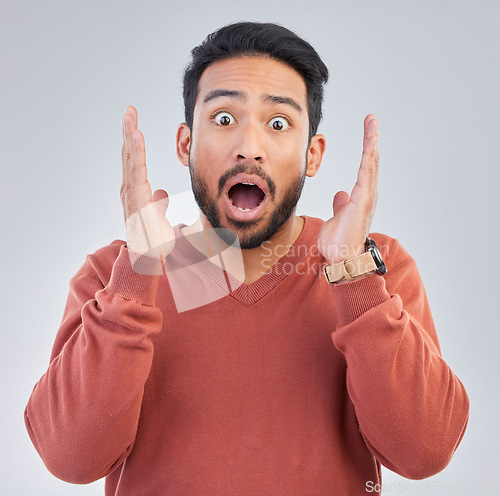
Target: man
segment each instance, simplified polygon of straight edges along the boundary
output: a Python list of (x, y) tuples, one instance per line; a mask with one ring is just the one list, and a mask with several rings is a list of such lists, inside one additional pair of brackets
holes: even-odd
[(325, 137), (316, 133), (321, 114), (322, 88), (329, 75), (314, 48), (288, 30), (272, 24), (240, 23), (220, 28), (195, 49), (184, 79), (185, 118), (177, 132), (177, 152), (181, 163), (190, 169), (193, 191), (202, 213), (196, 225), (171, 227), (163, 215), (167, 203), (165, 190), (152, 192), (146, 177), (144, 138), (137, 127), (137, 111), (129, 106), (123, 120), (123, 181), (121, 195), (127, 227), (127, 243), (118, 240), (90, 255), (74, 278), (48, 370), (35, 387), (24, 414), (29, 435), (51, 473), (64, 480), (83, 484), (106, 476), (106, 495), (355, 495), (379, 492), (381, 464), (408, 478), (426, 478), (446, 467), (466, 430), (469, 402), (464, 388), (442, 358), (427, 299), (414, 262), (396, 240), (381, 234), (368, 234), (376, 203), (378, 122), (371, 114), (365, 119), (362, 161), (352, 193), (337, 192), (333, 204), (334, 216), (326, 222), (294, 214), (305, 178), (316, 175), (325, 149)]

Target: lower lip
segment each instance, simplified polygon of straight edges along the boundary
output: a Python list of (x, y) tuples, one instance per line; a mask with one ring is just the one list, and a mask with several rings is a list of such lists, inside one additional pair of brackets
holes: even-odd
[(262, 212), (265, 207), (266, 202), (268, 197), (266, 195), (258, 206), (251, 210), (247, 211), (242, 211), (237, 208), (231, 201), (228, 196), (225, 196), (226, 210), (230, 217), (235, 220), (244, 222), (245, 221), (252, 221), (258, 218)]

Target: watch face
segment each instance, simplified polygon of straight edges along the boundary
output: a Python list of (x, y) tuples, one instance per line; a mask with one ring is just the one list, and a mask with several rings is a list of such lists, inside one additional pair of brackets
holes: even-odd
[(376, 269), (377, 274), (383, 274), (387, 273), (387, 268), (384, 262), (376, 244), (374, 240), (367, 238), (366, 247), (366, 251), (370, 251), (372, 255), (377, 268)]

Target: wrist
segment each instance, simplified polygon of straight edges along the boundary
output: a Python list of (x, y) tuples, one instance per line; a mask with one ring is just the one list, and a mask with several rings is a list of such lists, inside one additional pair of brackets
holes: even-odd
[(349, 280), (345, 279), (342, 280), (337, 282), (336, 284), (339, 285), (343, 284), (357, 281), (373, 274), (373, 272), (369, 272), (371, 273), (364, 274), (354, 277)]
[(337, 284), (343, 282), (351, 282), (374, 272), (381, 274), (385, 274), (387, 270), (375, 242), (371, 239), (367, 237), (363, 252), (353, 257), (334, 264), (326, 264), (323, 268), (326, 279), (330, 284)]
[(332, 249), (329, 257), (325, 257), (328, 264), (335, 265), (340, 263), (354, 258), (364, 253), (365, 251), (365, 245), (362, 245), (356, 248), (349, 246), (345, 246)]

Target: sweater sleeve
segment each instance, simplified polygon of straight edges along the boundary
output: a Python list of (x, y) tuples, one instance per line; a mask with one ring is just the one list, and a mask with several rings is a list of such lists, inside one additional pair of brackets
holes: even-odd
[(469, 401), (465, 388), (443, 359), (425, 291), (415, 263), (396, 240), (380, 235), (372, 235), (379, 245), (384, 244), (383, 256), (388, 266), (388, 273), (384, 276), (374, 274), (358, 280), (333, 286), (340, 323), (332, 335), (334, 344), (345, 357), (347, 365), (347, 388), (354, 405), (361, 433), (370, 451), (383, 465), (407, 478), (422, 479), (438, 473), (448, 464), (463, 436), (468, 421)]
[(155, 305), (159, 276), (140, 275), (132, 269), (127, 248), (114, 243), (90, 256), (70, 282), (70, 289), (61, 325), (55, 341), (48, 369), (34, 388), (25, 410), (25, 422), (30, 438), (49, 471), (62, 480), (74, 483), (88, 483), (106, 476), (119, 466), (131, 451), (135, 439), (145, 383), (149, 374), (153, 357), (152, 334), (161, 331), (161, 312)]

